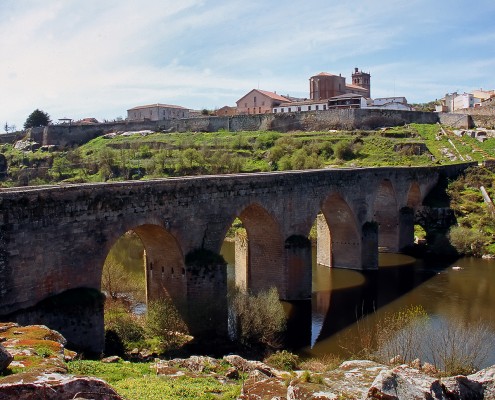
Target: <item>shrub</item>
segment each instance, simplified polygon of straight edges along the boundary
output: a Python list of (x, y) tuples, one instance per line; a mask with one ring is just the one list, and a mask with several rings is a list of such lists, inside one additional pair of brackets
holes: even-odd
[(346, 160), (344, 161), (352, 160), (355, 156), (353, 148), (351, 143), (347, 141), (340, 141), (335, 145), (334, 149), (334, 153), (337, 158), (341, 160)]
[(286, 326), (286, 322), (287, 318), (279, 299), (278, 293), (276, 288), (272, 288), (256, 295), (252, 295), (237, 291), (233, 296), (232, 304), (233, 312), (236, 318), (236, 326), (239, 340), (245, 344), (260, 344), (275, 348), (280, 347), (281, 336)]
[(299, 360), (298, 356), (285, 350), (281, 350), (283, 351), (278, 351), (272, 354), (263, 361), (272, 367), (283, 370), (290, 371), (294, 370), (298, 368)]
[(495, 345), (495, 337), (485, 322), (480, 321), (473, 323), (465, 324), (460, 321), (451, 321), (439, 320), (436, 325), (430, 325), (428, 330), (423, 333), (423, 343), (425, 347), (425, 355), (433, 364), (437, 369), (443, 371), (444, 376), (460, 375), (465, 375), (470, 374), (479, 369), (481, 365), (485, 362), (491, 350)]
[(483, 233), (478, 230), (474, 228), (470, 228), (459, 226), (455, 226), (450, 229), (449, 238), (450, 242), (459, 254), (478, 256), (478, 257), (482, 255), (485, 242), (485, 237)]
[(162, 352), (178, 348), (185, 343), (185, 336), (187, 333), (187, 327), (175, 305), (168, 298), (160, 300), (149, 302), (147, 312), (144, 329), (148, 338), (153, 338), (157, 339), (158, 350)]

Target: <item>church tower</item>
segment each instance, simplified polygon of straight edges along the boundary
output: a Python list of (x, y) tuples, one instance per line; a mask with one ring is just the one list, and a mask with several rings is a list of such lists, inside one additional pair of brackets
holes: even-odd
[(352, 75), (352, 84), (363, 88), (366, 89), (367, 93), (364, 97), (370, 98), (370, 74), (365, 72), (361, 71), (356, 67), (353, 74)]

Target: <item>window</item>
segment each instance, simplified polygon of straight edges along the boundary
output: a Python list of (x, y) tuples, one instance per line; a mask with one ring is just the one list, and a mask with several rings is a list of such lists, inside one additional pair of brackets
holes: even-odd
[(277, 108), (273, 109), (273, 113), (277, 113), (277, 109), (275, 109)]
[(298, 109), (296, 110), (301, 111), (301, 107), (300, 106), (296, 108)]
[(289, 106), (288, 111), (289, 112), (291, 112), (291, 108)]
[(284, 108), (281, 108), (281, 112), (284, 112)]
[(256, 105), (257, 100), (256, 96), (254, 96), (254, 102)]
[(308, 111), (311, 111), (311, 106), (309, 104), (308, 109)]
[(316, 105), (315, 108), (315, 110), (319, 110), (319, 105)]
[(261, 107), (259, 107), (259, 113), (261, 113)]
[(326, 110), (327, 108), (327, 106), (325, 105), (323, 105), (323, 110)]

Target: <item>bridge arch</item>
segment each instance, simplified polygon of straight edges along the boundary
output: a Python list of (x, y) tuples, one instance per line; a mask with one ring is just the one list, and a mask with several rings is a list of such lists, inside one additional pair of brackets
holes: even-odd
[(414, 209), (421, 205), (422, 200), (422, 196), (420, 187), (418, 183), (418, 182), (415, 181), (411, 183), (407, 196), (407, 207)]
[(355, 269), (362, 269), (362, 264), (361, 235), (354, 214), (352, 210), (344, 198), (339, 193), (332, 193), (322, 202), (321, 213), (317, 218), (317, 258), (319, 263), (331, 267)]
[(284, 268), (284, 241), (279, 223), (274, 216), (258, 203), (252, 203), (247, 206), (236, 216), (241, 220), (247, 235), (236, 234), (235, 261), (235, 276), (236, 286), (243, 290), (256, 293), (273, 287), (277, 288), (281, 297), (285, 297), (286, 287), (286, 279)]
[(387, 252), (397, 252), (399, 249), (399, 213), (397, 199), (395, 191), (391, 181), (385, 178), (379, 185), (373, 205), (373, 218), (378, 224), (378, 244), (380, 251)]

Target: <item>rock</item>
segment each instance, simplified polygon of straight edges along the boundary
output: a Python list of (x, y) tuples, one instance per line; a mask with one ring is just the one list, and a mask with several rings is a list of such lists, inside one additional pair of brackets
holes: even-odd
[(432, 376), (437, 376), (439, 373), (439, 371), (431, 364), (427, 362), (425, 362), (422, 367), (421, 371), (426, 374)]
[(186, 359), (175, 359), (168, 361), (169, 365), (178, 366), (178, 367), (187, 369), (192, 372), (211, 372), (216, 371), (220, 368), (221, 364), (218, 360), (211, 357), (205, 356), (192, 356)]
[(287, 393), (287, 387), (284, 380), (279, 378), (270, 377), (257, 370), (253, 370), (242, 386), (241, 395), (236, 399), (241, 400), (263, 400), (282, 399), (286, 399)]
[(116, 363), (122, 360), (121, 357), (117, 356), (111, 356), (101, 359), (101, 362), (104, 363)]
[(227, 356), (223, 356), (223, 360), (227, 362), (233, 366), (241, 372), (249, 372), (257, 370), (261, 372), (270, 377), (283, 377), (287, 375), (287, 371), (282, 371), (272, 368), (266, 364), (258, 361), (250, 361), (243, 358), (237, 355), (231, 355)]
[(335, 370), (324, 373), (323, 378), (326, 388), (326, 392), (330, 392), (336, 394), (336, 398), (341, 398), (360, 399), (366, 397), (370, 387), (380, 372), (388, 370), (389, 367), (375, 362), (364, 360), (345, 361)]
[(10, 364), (13, 360), (13, 356), (6, 350), (4, 346), (0, 344), (0, 372), (4, 371)]
[(483, 394), (485, 399), (495, 399), (495, 365), (488, 368), (486, 368), (475, 373), (467, 376), (468, 379), (472, 381), (477, 382), (481, 384), (483, 388)]
[(239, 372), (235, 367), (231, 367), (225, 372), (225, 376), (226, 378), (235, 380), (239, 379)]
[(367, 393), (366, 399), (396, 400), (407, 399), (447, 399), (439, 380), (426, 375), (406, 365), (401, 365), (390, 370), (381, 371), (372, 384)]
[(410, 362), (409, 366), (412, 368), (419, 370), (421, 370), (421, 363), (419, 358), (416, 358), (416, 359)]
[(56, 373), (42, 373), (38, 375), (27, 373), (22, 373), (5, 377), (0, 380), (0, 399), (31, 400), (41, 398), (45, 400), (54, 400), (80, 398), (104, 400), (117, 400), (121, 398), (106, 382), (100, 379), (88, 377), (76, 377), (72, 375), (64, 375)]
[(403, 359), (402, 355), (396, 355), (396, 356), (392, 358), (389, 360), (389, 364), (394, 365), (402, 364), (404, 363), (404, 359)]
[(314, 384), (310, 383), (299, 383), (295, 384), (291, 383), (287, 389), (287, 400), (336, 400), (343, 397), (339, 397), (339, 394), (334, 393), (327, 388), (323, 385)]
[(480, 400), (484, 398), (483, 393), (483, 388), (481, 383), (472, 381), (466, 377), (460, 375), (458, 376), (442, 379), (442, 383), (443, 389), (449, 399), (455, 400), (468, 399), (474, 399), (472, 400), (480, 399)]

